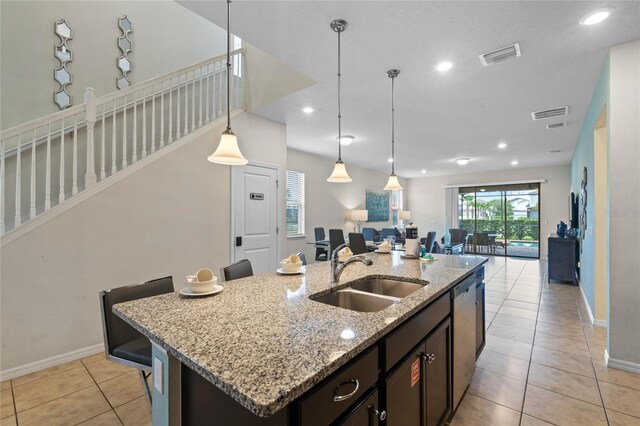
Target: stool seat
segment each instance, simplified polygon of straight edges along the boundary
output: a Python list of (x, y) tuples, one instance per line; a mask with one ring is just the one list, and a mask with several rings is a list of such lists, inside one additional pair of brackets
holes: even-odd
[(146, 337), (142, 337), (123, 344), (113, 349), (113, 354), (114, 356), (130, 360), (151, 367), (152, 364), (151, 347), (150, 341)]

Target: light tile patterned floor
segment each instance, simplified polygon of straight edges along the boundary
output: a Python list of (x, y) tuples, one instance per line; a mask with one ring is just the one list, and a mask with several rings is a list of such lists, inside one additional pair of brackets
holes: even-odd
[(137, 371), (105, 359), (103, 353), (17, 378), (10, 381), (2, 382), (1, 393), (0, 426), (11, 425), (75, 425), (110, 426), (115, 425), (136, 426), (151, 425), (150, 410)]
[(565, 284), (548, 284), (545, 277), (546, 261), (491, 258), (486, 267), (486, 293), (487, 327), (486, 346), (478, 362), (475, 376), (450, 426), (481, 425), (501, 426), (516, 425), (629, 425), (640, 426), (640, 375), (607, 368), (604, 363), (604, 352), (606, 345), (606, 329), (592, 327), (579, 288)]
[[(603, 357), (606, 341), (606, 330), (591, 326), (578, 288), (562, 284), (547, 284), (544, 278), (546, 263), (535, 260), (492, 258), (486, 267), (487, 327), (487, 344), (478, 362), (475, 376), (451, 425), (496, 426), (519, 425), (640, 425), (640, 376), (605, 367)], [(150, 412), (136, 370), (105, 360), (103, 353), (1, 383), (0, 398), (0, 426), (11, 425), (151, 425)]]

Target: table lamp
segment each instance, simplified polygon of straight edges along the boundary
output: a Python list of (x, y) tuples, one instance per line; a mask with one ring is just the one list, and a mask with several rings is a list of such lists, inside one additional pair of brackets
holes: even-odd
[(361, 231), (360, 221), (367, 221), (368, 219), (368, 210), (351, 210), (351, 220), (355, 222), (357, 222), (357, 232), (360, 233)]

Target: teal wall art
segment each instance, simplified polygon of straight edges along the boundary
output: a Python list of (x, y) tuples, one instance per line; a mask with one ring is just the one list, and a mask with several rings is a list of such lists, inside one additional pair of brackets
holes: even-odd
[(389, 192), (387, 191), (382, 192), (366, 191), (366, 208), (368, 211), (368, 218), (367, 222), (384, 222), (389, 220)]

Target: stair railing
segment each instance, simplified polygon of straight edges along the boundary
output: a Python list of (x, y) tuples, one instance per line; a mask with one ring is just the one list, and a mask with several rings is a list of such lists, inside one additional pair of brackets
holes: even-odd
[[(104, 96), (96, 97), (92, 88), (86, 89), (83, 103), (0, 132), (0, 235), (8, 232), (133, 164), (198, 129), (226, 113), (226, 55), (222, 55)], [(244, 107), (243, 48), (231, 52), (232, 72), (231, 109)]]

